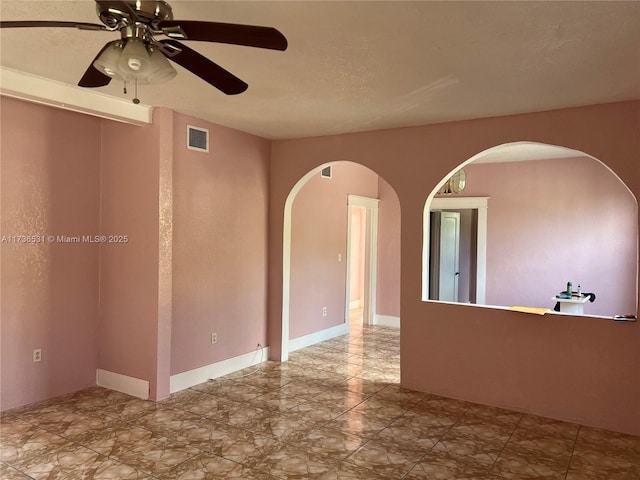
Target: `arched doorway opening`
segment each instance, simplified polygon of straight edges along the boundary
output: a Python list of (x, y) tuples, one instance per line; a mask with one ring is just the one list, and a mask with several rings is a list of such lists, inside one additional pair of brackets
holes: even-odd
[[(426, 301), (441, 301), (434, 291), (434, 249), (434, 211), (444, 212), (460, 210), (458, 203), (481, 198), (486, 202), (484, 214), (474, 217), (472, 251), (468, 255), (476, 263), (469, 273), (475, 276), (464, 285), (473, 289), (449, 301), (505, 307), (518, 305), (554, 309), (554, 296), (564, 290), (569, 280), (576, 286), (581, 285), (582, 291), (595, 293), (596, 302), (584, 304), (584, 315), (612, 318), (616, 315), (630, 313), (637, 316), (638, 241), (637, 200), (626, 185), (602, 162), (587, 153), (559, 146), (529, 142), (514, 142), (490, 148), (463, 162), (439, 182), (427, 198), (424, 210), (423, 272), (422, 299)], [(467, 173), (467, 186), (462, 194), (438, 195), (438, 191), (451, 175), (463, 168)]]
[[(283, 236), (283, 290), (281, 350), (278, 357), (282, 361), (288, 360), (289, 352), (348, 332), (349, 320), (351, 269), (347, 267), (356, 260), (348, 256), (353, 208), (363, 208), (365, 212), (363, 234), (372, 240), (367, 251), (369, 287), (366, 291), (365, 300), (369, 316), (367, 323), (387, 322), (390, 317), (397, 317), (399, 327), (399, 201), (392, 187), (373, 171), (357, 163), (346, 161), (338, 161), (320, 165), (307, 173), (292, 188), (285, 202)], [(376, 292), (380, 282), (395, 284), (394, 288), (387, 289), (381, 294)], [(383, 255), (376, 251), (375, 245), (381, 238), (387, 248)], [(382, 223), (378, 223), (378, 205), (382, 205)], [(397, 253), (389, 256), (389, 250)], [(332, 169), (332, 174), (323, 175)]]

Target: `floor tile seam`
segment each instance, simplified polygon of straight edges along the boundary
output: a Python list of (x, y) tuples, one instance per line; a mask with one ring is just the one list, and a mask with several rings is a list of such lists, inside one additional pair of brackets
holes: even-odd
[[(153, 429), (143, 424), (138, 423), (134, 423), (134, 421), (124, 422), (129, 426), (139, 428), (151, 433), (160, 437), (160, 439), (164, 439), (171, 440), (171, 436), (177, 432), (173, 431), (165, 430), (164, 427), (160, 429)], [(203, 418), (209, 418), (208, 416)], [(187, 413), (192, 413), (191, 411)], [(197, 446), (193, 448), (198, 448)], [(198, 414), (193, 414), (196, 415)]]
[[(192, 415), (198, 417), (197, 421), (198, 420), (209, 419), (213, 420), (214, 419), (210, 416), (205, 414), (192, 411), (192, 410), (189, 409), (195, 405), (191, 404), (190, 403), (189, 407), (181, 408), (175, 408), (175, 411), (176, 409), (178, 413)], [(140, 424), (133, 423), (135, 420), (135, 418), (127, 421), (130, 424), (138, 426), (143, 426)]]
[[(86, 444), (80, 441), (75, 441), (65, 437), (61, 437), (64, 438), (66, 443), (55, 449), (59, 451), (68, 448), (74, 448), (81, 447), (94, 453), (99, 456), (97, 458), (107, 459), (127, 466), (137, 471), (142, 471), (140, 468), (123, 461), (116, 457), (106, 454), (100, 452)], [(37, 457), (37, 454), (32, 456), (27, 456), (20, 459), (20, 462)], [(33, 478), (16, 466), (11, 464), (12, 468), (13, 468), (28, 476), (29, 478)], [(150, 472), (144, 471), (145, 474), (154, 475)]]
[(333, 359), (344, 359), (344, 357), (348, 357), (352, 355), (347, 351), (330, 351), (326, 350), (328, 351), (323, 351), (319, 352), (315, 351), (301, 353), (299, 356), (303, 358)]
[[(20, 420), (25, 422), (34, 427), (38, 428), (41, 432), (40, 433), (46, 432), (47, 433), (56, 435), (60, 436), (59, 433), (50, 431), (42, 426), (42, 425), (31, 422), (24, 419), (20, 419)], [(1, 448), (2, 444), (0, 441), (0, 446)], [(2, 430), (1, 426), (0, 428), (0, 432)]]
[[(268, 381), (263, 384), (257, 384), (244, 382), (234, 381), (236, 383), (240, 385), (244, 385), (253, 387), (267, 392), (268, 393), (270, 388), (275, 388), (277, 384), (275, 382), (272, 384)], [(280, 387), (289, 383), (294, 380), (289, 380), (284, 383), (280, 383)], [(268, 377), (262, 377), (265, 378), (270, 378)]]
[[(149, 415), (157, 413), (160, 410), (170, 410), (175, 413), (183, 415), (186, 414), (202, 418), (203, 415), (196, 413), (192, 412), (189, 410), (181, 408), (174, 406), (162, 406), (155, 410), (147, 412), (141, 415), (130, 418), (123, 419), (118, 423), (124, 423), (142, 428), (157, 434), (158, 432), (149, 428), (142, 423), (138, 423), (136, 422), (146, 417)], [(158, 422), (155, 421), (149, 422), (154, 424)]]
[(390, 421), (381, 431), (385, 429), (389, 426), (395, 422), (404, 415), (404, 413), (399, 415), (391, 420), (388, 416), (378, 415), (374, 413), (370, 412), (365, 412), (361, 410), (353, 410), (358, 406), (365, 402), (361, 402), (361, 403), (355, 406), (350, 408), (344, 412), (333, 419), (332, 421), (352, 411), (364, 417), (371, 417), (377, 420), (385, 421), (390, 420)]
[[(247, 405), (248, 401), (250, 400), (254, 400), (263, 395), (257, 395), (259, 396), (248, 398), (250, 399), (242, 400), (222, 395), (217, 395), (211, 394), (211, 396), (215, 398), (217, 400), (221, 400), (232, 403), (233, 404), (239, 404), (237, 405), (233, 405), (232, 408), (237, 408), (238, 405), (242, 406)], [(259, 407), (258, 407), (254, 407), (256, 408), (263, 409)], [(268, 393), (270, 392), (265, 392)]]
[(377, 396), (378, 400), (392, 403), (401, 405), (407, 407), (411, 407), (405, 411), (412, 411), (416, 408), (419, 401), (416, 402), (400, 398), (385, 397), (383, 393), (381, 396), (382, 391), (378, 391), (373, 394), (372, 397)]
[[(318, 379), (307, 379), (307, 380), (296, 383), (298, 387), (302, 385), (308, 386), (312, 386), (324, 390), (334, 389), (340, 386), (345, 380), (336, 381), (338, 380)], [(293, 386), (289, 387), (293, 389)]]
[[(269, 388), (261, 387), (231, 380), (222, 380), (219, 384), (219, 388), (224, 388), (243, 389), (251, 391), (250, 395), (258, 396), (269, 392)], [(216, 397), (221, 396), (225, 398), (228, 398), (229, 393), (225, 393), (217, 395), (215, 392), (211, 393), (207, 392), (208, 394)]]
[(345, 457), (342, 461), (342, 462), (346, 462), (353, 466), (359, 467), (361, 468), (365, 468), (376, 473), (374, 469), (367, 466), (358, 465), (349, 459), (356, 454), (358, 452), (363, 449), (366, 444), (370, 443), (373, 439), (369, 438), (366, 442), (361, 445), (355, 450)]
[[(369, 462), (365, 465), (360, 465), (348, 459), (354, 455), (363, 448), (364, 448), (365, 444), (363, 444), (356, 450), (343, 459), (343, 462), (347, 462), (351, 465), (359, 468), (363, 468), (368, 470), (372, 472), (377, 475), (380, 475), (378, 471), (376, 471), (374, 467), (369, 467)], [(417, 464), (420, 463), (420, 460), (413, 462), (408, 463), (412, 463), (411, 467), (401, 476), (399, 480), (404, 478), (408, 475), (410, 471), (414, 469)], [(365, 443), (369, 443), (374, 440), (370, 439)], [(387, 478), (386, 476), (382, 478)]]
[(370, 396), (368, 396), (366, 397), (356, 404), (350, 407), (339, 415), (334, 418), (334, 419), (352, 410), (356, 407), (360, 405), (372, 397)]
[[(184, 390), (189, 390), (203, 394), (211, 396), (213, 396), (212, 394), (207, 391), (196, 388), (195, 387), (211, 382), (211, 380), (207, 380), (207, 381), (200, 383), (191, 387), (189, 387), (186, 389)], [(182, 390), (180, 391), (185, 391), (183, 390)]]
[[(295, 442), (299, 439), (293, 440), (285, 440), (281, 442), (304, 452), (311, 455), (319, 455), (325, 457), (331, 461), (331, 462), (335, 462), (335, 453), (331, 452), (323, 453), (325, 452), (318, 452), (310, 451), (296, 443)], [(359, 439), (363, 440), (363, 443), (354, 450), (350, 452), (345, 456), (339, 459), (338, 459), (337, 463), (341, 463), (345, 461), (349, 457), (362, 448), (365, 444), (369, 443), (372, 439), (358, 436)], [(325, 424), (309, 431), (308, 434), (324, 429), (327, 425)], [(342, 433), (346, 433), (339, 430)]]
[(25, 477), (30, 480), (34, 480), (36, 479), (25, 472), (14, 466), (6, 462), (0, 462), (0, 463), (4, 463), (11, 468), (17, 471), (21, 474), (25, 476)]
[(498, 454), (497, 454), (495, 459), (491, 465), (488, 470), (489, 473), (493, 472), (495, 465), (502, 455), (502, 454), (509, 443), (514, 434), (523, 418), (523, 414), (520, 414), (520, 416), (513, 429), (509, 437)]
[[(138, 423), (134, 423), (134, 421), (129, 421), (128, 425), (136, 427), (141, 428), (155, 434), (159, 434), (161, 437), (168, 438), (171, 436), (167, 434), (175, 435), (176, 431), (171, 430), (165, 428), (167, 427), (162, 427), (162, 429), (153, 429), (143, 424)], [(184, 413), (188, 413), (199, 417), (198, 420), (209, 420), (213, 422), (217, 425), (234, 426), (230, 424), (227, 424), (212, 416), (209, 416), (204, 414), (200, 414), (189, 411), (185, 411)], [(185, 429), (181, 428), (177, 430), (177, 431), (181, 431)]]
[(143, 473), (151, 476), (151, 478), (155, 478), (153, 473), (140, 468), (140, 467), (132, 465), (126, 462), (121, 459), (111, 455), (98, 452), (98, 451), (84, 444), (79, 443), (77, 444), (81, 446), (98, 454), (99, 456), (98, 458), (102, 457), (109, 460), (113, 461), (119, 464), (125, 465), (131, 468), (137, 472), (143, 472)]
[(464, 414), (468, 409), (467, 407), (458, 417), (455, 422), (450, 425), (442, 434), (438, 439), (432, 446), (432, 447), (427, 450), (416, 464), (421, 463), (424, 458), (432, 451), (453, 428), (461, 419), (464, 415)]
[(400, 480), (407, 478), (410, 474), (417, 466), (417, 465), (421, 463), (422, 459), (425, 455), (426, 457), (426, 452), (421, 459), (413, 464), (411, 468), (402, 476)]
[(571, 464), (574, 456), (575, 449), (577, 444), (577, 440), (579, 436), (580, 430), (582, 426), (578, 425), (576, 432), (570, 457), (567, 466), (567, 470), (566, 468), (564, 479), (567, 480), (568, 475), (571, 468)]
[(4, 460), (0, 461), (0, 464), (4, 464), (26, 475), (28, 475), (20, 469), (19, 464), (25, 460), (27, 460), (37, 456), (38, 455), (28, 455), (24, 457), (23, 457), (13, 460)]
[[(42, 425), (42, 423), (38, 423), (39, 418), (31, 418), (31, 416), (24, 417), (20, 414), (19, 420), (26, 422), (32, 425), (48, 431), (51, 433), (55, 433), (56, 432), (51, 432)], [(91, 411), (88, 415), (97, 418), (103, 418), (96, 412)], [(86, 415), (89, 413), (83, 410), (82, 415)], [(77, 413), (72, 410), (66, 413)], [(30, 412), (25, 412), (28, 413)]]
[(295, 381), (295, 378), (306, 378), (306, 376), (302, 376), (310, 373), (313, 374), (313, 372), (308, 372), (308, 369), (315, 370), (317, 370), (321, 372), (325, 372), (326, 370), (319, 368), (314, 367), (316, 366), (304, 365), (300, 365), (301, 368), (302, 366), (304, 370), (304, 374), (298, 375), (293, 375), (293, 377), (292, 381)]
[[(186, 459), (172, 466), (165, 471), (157, 474), (155, 474), (145, 469), (131, 465), (118, 459), (115, 459), (117, 461), (132, 468), (136, 471), (142, 472), (150, 476), (149, 480), (153, 480), (160, 477), (164, 477), (176, 468), (181, 465), (196, 458), (198, 456), (205, 454), (210, 454), (210, 452), (198, 449), (200, 451), (193, 455), (191, 455)], [(113, 456), (108, 458), (114, 459)], [(196, 446), (192, 448), (197, 448)], [(210, 455), (215, 455), (214, 453)]]
[(180, 466), (195, 459), (200, 456), (207, 456), (207, 458), (216, 457), (223, 459), (253, 470), (257, 470), (255, 468), (232, 459), (206, 450), (202, 450), (202, 451), (175, 465), (174, 465), (164, 473), (161, 475), (165, 476), (169, 474), (175, 470)]
[[(60, 431), (51, 430), (42, 425), (32, 424), (37, 427), (41, 430), (49, 434), (54, 435), (61, 438), (66, 442), (73, 443), (71, 444), (81, 445), (81, 444), (78, 440), (74, 439), (69, 436), (59, 432)], [(28, 457), (25, 457), (20, 460), (22, 460)], [(124, 423), (122, 422), (116, 422), (119, 423)]]

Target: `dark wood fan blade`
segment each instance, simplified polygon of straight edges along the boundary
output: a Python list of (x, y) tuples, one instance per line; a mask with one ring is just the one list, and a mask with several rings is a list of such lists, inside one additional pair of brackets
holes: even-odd
[(0, 28), (18, 28), (41, 27), (58, 27), (77, 28), (83, 30), (106, 30), (106, 26), (102, 25), (89, 23), (56, 21), (2, 21), (0, 24)]
[[(159, 22), (159, 28), (163, 30), (166, 35), (184, 40), (192, 40), (225, 43), (285, 51), (288, 43), (284, 35), (275, 28), (258, 26), (198, 21), (186, 21), (168, 20)], [(179, 27), (187, 37), (178, 36), (174, 31)]]
[(99, 87), (108, 85), (112, 78), (104, 74), (95, 68), (93, 64), (99, 57), (111, 44), (116, 43), (115, 42), (109, 42), (103, 46), (103, 47), (98, 53), (88, 68), (85, 72), (78, 84), (79, 86), (84, 87), (90, 88)]
[(242, 93), (248, 88), (248, 84), (238, 78), (226, 70), (199, 53), (174, 40), (161, 40), (161, 43), (182, 50), (178, 53), (167, 57), (171, 60), (185, 68), (224, 93), (228, 95), (232, 95)]

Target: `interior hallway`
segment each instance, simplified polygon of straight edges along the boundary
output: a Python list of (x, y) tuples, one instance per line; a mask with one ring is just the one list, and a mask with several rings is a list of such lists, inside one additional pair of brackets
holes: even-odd
[(363, 326), (354, 316), (351, 333), (292, 353), (288, 363), (268, 362), (185, 390), (158, 404), (97, 387), (2, 414), (0, 469), (1, 479), (183, 479), (324, 479), (380, 480), (385, 479), (503, 479), (628, 480), (640, 478), (640, 438), (416, 392), (399, 388), (399, 329)]

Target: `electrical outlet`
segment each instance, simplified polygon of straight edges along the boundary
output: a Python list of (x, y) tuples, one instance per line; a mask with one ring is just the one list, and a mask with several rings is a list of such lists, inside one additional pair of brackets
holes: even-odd
[(322, 316), (325, 317), (327, 316), (327, 307), (323, 307), (322, 310)]
[(211, 344), (216, 344), (218, 340), (217, 333), (212, 333), (211, 336)]
[(33, 361), (34, 363), (39, 362), (41, 362), (42, 358), (42, 349), (38, 348), (40, 349), (34, 349), (33, 352)]

